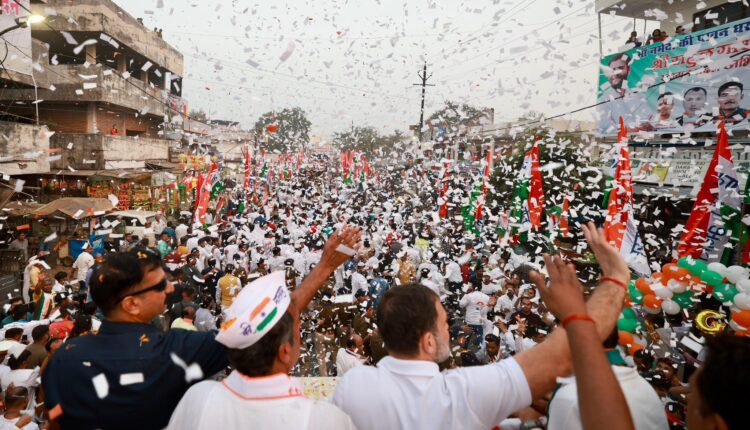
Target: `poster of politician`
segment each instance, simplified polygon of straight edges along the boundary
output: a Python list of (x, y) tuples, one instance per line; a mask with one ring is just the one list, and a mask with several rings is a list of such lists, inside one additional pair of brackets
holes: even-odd
[(693, 132), (715, 132), (718, 119), (723, 118), (728, 128), (750, 129), (750, 97), (744, 97), (750, 85), (750, 18), (682, 36), (677, 36), (663, 42), (612, 54), (603, 58), (601, 62), (598, 88), (597, 131), (600, 135), (616, 135), (620, 116), (630, 132), (676, 133)]

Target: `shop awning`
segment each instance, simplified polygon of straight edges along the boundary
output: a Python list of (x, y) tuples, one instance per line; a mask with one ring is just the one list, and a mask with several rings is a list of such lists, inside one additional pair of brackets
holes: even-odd
[(126, 181), (142, 181), (150, 178), (152, 171), (141, 169), (114, 169), (110, 170), (102, 170), (91, 176), (96, 177)]
[(33, 213), (36, 210), (44, 205), (34, 202), (13, 201), (4, 206), (0, 215), (4, 215), (12, 217), (19, 217), (29, 215)]
[(33, 215), (38, 216), (48, 216), (59, 212), (67, 216), (78, 219), (94, 216), (102, 215), (114, 209), (113, 205), (108, 199), (98, 198), (71, 198), (61, 198), (53, 201), (33, 211)]

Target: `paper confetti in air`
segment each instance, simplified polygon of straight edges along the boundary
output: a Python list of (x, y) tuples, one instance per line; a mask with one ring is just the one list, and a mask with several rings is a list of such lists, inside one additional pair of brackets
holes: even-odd
[(92, 381), (97, 395), (99, 399), (103, 399), (107, 397), (109, 393), (109, 385), (105, 374), (102, 373), (92, 378)]
[(143, 373), (138, 372), (136, 373), (129, 373), (120, 375), (120, 385), (124, 386), (142, 383), (144, 382), (144, 377)]
[(185, 371), (185, 379), (188, 384), (193, 381), (202, 379), (204, 377), (202, 369), (198, 363), (193, 363), (188, 365), (176, 354), (173, 352), (169, 354), (171, 358), (174, 363)]

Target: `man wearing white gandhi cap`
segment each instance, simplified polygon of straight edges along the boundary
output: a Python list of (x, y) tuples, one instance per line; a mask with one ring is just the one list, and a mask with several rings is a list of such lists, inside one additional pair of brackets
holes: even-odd
[(344, 263), (360, 237), (359, 230), (345, 228), (330, 237), (325, 246), (321, 261), (291, 295), (285, 284), (285, 272), (279, 271), (258, 279), (244, 287), (226, 313), (226, 318), (216, 339), (227, 347), (228, 360), (234, 369), (222, 382), (202, 381), (188, 390), (174, 411), (167, 429), (175, 430), (215, 428), (224, 430), (241, 429), (355, 429), (351, 419), (332, 403), (308, 400), (303, 396), (301, 383), (295, 378), (288, 375), (300, 356), (301, 346), (299, 312), (305, 308), (318, 289), (340, 264)]

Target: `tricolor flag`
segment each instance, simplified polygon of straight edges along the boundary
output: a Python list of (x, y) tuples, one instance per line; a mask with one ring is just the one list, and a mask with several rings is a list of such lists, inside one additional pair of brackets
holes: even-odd
[(742, 203), (739, 191), (738, 179), (729, 147), (728, 138), (723, 121), (719, 123), (718, 142), (686, 226), (677, 248), (678, 258), (689, 256), (709, 262), (719, 261), (726, 265), (732, 264), (733, 248), (739, 241)]
[(448, 209), (447, 194), (449, 182), (450, 174), (449, 167), (450, 169), (450, 162), (446, 161), (441, 177), (442, 177), (442, 181), (440, 192), (440, 196), (438, 200), (439, 209), (438, 214), (440, 218), (446, 218), (448, 213)]
[(214, 183), (218, 182), (218, 171), (216, 164), (212, 163), (209, 173), (199, 188), (197, 194), (197, 203), (194, 215), (194, 222), (204, 224), (206, 212), (208, 208), (212, 190)]
[(632, 269), (641, 276), (647, 276), (651, 274), (643, 245), (638, 232), (638, 225), (633, 213), (633, 199), (632, 172), (628, 148), (628, 136), (621, 117), (618, 141), (615, 147), (615, 154), (612, 166), (613, 175), (607, 205), (607, 214), (604, 227), (606, 239), (616, 247)]
[(528, 231), (537, 232), (541, 231), (542, 217), (544, 210), (544, 200), (538, 143), (538, 138), (530, 150), (526, 152), (518, 182), (514, 190), (513, 205), (509, 222), (513, 236), (513, 242), (528, 242)]
[(565, 238), (569, 237), (569, 204), (571, 196), (567, 192), (564, 196), (561, 215), (560, 216), (559, 225), (558, 223), (560, 235)]
[(250, 145), (246, 143), (245, 147), (244, 156), (245, 163), (244, 182), (243, 187), (246, 192), (249, 190), (250, 178), (251, 174), (250, 155)]

